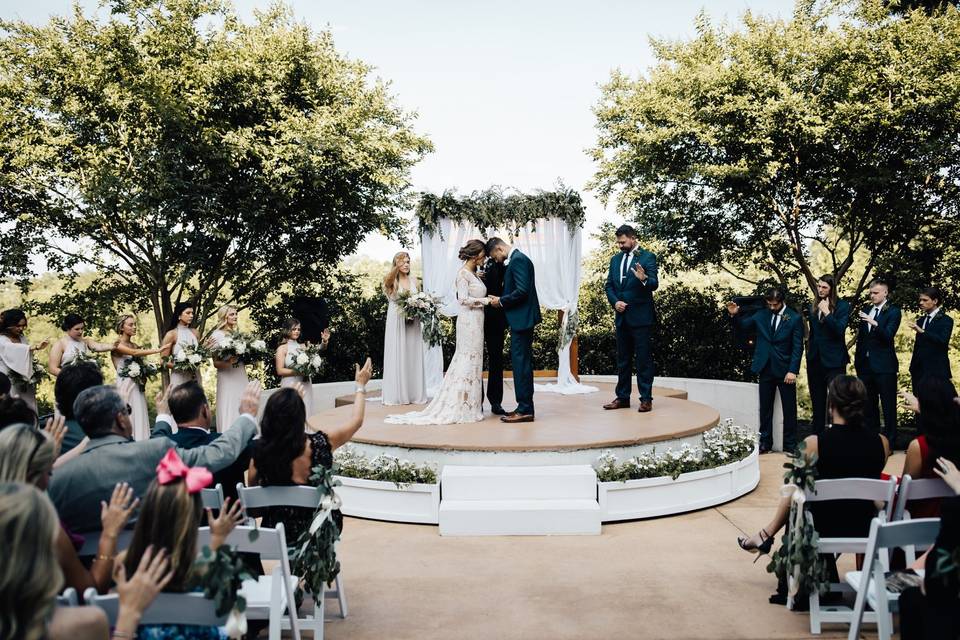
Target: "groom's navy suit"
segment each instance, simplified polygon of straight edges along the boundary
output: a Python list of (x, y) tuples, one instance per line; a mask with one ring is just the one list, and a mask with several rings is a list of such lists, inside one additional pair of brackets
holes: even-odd
[[(632, 254), (620, 253), (612, 257), (605, 287), (606, 295), (612, 307), (622, 300), (627, 306), (624, 312), (615, 312), (618, 380), (616, 388), (616, 398), (625, 404), (630, 404), (632, 361), (636, 358), (638, 392), (640, 401), (651, 401), (655, 367), (652, 356), (650, 334), (656, 319), (653, 297), (653, 293), (658, 287), (656, 255), (648, 251), (637, 249)], [(643, 283), (634, 274), (634, 267), (638, 264), (644, 268), (647, 278)]]
[(504, 310), (511, 333), (511, 345), (510, 349), (515, 393), (518, 404), (516, 412), (522, 415), (534, 415), (533, 394), (534, 390), (533, 381), (532, 352), (534, 327), (542, 320), (535, 284), (534, 266), (531, 260), (518, 250), (513, 249), (505, 262), (506, 266), (504, 277), (503, 294), (500, 298), (500, 303)]

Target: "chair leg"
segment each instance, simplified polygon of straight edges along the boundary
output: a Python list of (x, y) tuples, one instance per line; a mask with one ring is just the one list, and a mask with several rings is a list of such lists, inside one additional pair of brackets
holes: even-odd
[(338, 573), (337, 577), (335, 578), (335, 582), (340, 612), (340, 617), (344, 619), (347, 617), (348, 613), (347, 603), (342, 576), (343, 575)]
[(819, 598), (819, 594), (816, 589), (813, 589), (809, 597), (809, 606), (810, 628), (810, 633), (819, 635), (821, 632), (820, 607)]

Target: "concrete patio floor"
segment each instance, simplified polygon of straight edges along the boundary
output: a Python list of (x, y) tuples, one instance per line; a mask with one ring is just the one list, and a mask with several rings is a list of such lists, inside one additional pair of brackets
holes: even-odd
[[(752, 565), (753, 556), (737, 548), (736, 536), (755, 532), (769, 520), (782, 482), (784, 455), (773, 454), (761, 457), (761, 483), (755, 491), (731, 503), (678, 516), (606, 525), (599, 537), (507, 537), (441, 538), (435, 526), (406, 525), (347, 518), (340, 553), (350, 616), (345, 620), (328, 617), (325, 636), (331, 640), (372, 640), (416, 638), (550, 639), (719, 638), (783, 639), (810, 638), (808, 616), (766, 602), (775, 587), (775, 578), (765, 571), (766, 558)], [(846, 637), (846, 626), (826, 625), (822, 638)], [(903, 463), (902, 453), (891, 458), (886, 469), (899, 474)], [(851, 560), (843, 559), (840, 571), (851, 568)], [(864, 637), (877, 637), (871, 629)]]

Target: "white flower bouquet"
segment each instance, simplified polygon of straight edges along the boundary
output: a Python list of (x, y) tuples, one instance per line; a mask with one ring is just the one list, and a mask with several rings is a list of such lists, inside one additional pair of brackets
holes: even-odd
[(227, 337), (211, 349), (211, 354), (214, 359), (221, 360), (228, 360), (235, 358), (234, 368), (241, 365), (255, 364), (267, 360), (270, 354), (265, 340), (250, 334), (239, 332), (231, 332)]
[(194, 373), (198, 372), (200, 368), (210, 356), (209, 351), (200, 345), (187, 345), (180, 350), (175, 354), (164, 356), (162, 360), (164, 366), (170, 366), (174, 371)]
[(102, 363), (98, 355), (93, 352), (86, 350), (77, 350), (74, 354), (73, 358), (69, 361), (62, 364), (62, 366), (67, 367), (89, 362), (94, 364), (98, 367), (102, 366)]
[(441, 298), (425, 292), (400, 292), (397, 301), (398, 308), (407, 320), (419, 320), (421, 324), (421, 329), (424, 340), (431, 346), (439, 346), (442, 341), (442, 334), (440, 320), (440, 314)]
[(137, 383), (141, 390), (144, 390), (149, 379), (156, 376), (162, 368), (157, 364), (149, 362), (140, 357), (132, 357), (127, 359), (118, 372), (118, 378), (128, 378)]
[(11, 371), (7, 374), (13, 386), (17, 389), (24, 392), (29, 392), (33, 390), (45, 379), (49, 376), (49, 373), (45, 365), (44, 365), (34, 358), (32, 364), (33, 373), (29, 378), (25, 377), (14, 371)]
[(320, 346), (314, 345), (301, 345), (299, 350), (294, 353), (288, 352), (285, 359), (286, 366), (309, 380), (316, 376), (320, 373), (323, 362)]

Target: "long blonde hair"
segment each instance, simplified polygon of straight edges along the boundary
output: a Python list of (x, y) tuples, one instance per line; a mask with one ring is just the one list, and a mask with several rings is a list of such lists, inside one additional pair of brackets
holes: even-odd
[(46, 434), (26, 424), (14, 424), (0, 431), (0, 482), (24, 482), (37, 485), (42, 477), (50, 471), (54, 462), (54, 444)]
[(55, 551), (55, 537), (59, 526), (56, 511), (47, 496), (32, 485), (21, 483), (0, 483), (0, 541), (5, 557), (0, 579), (0, 638), (15, 640), (40, 640), (46, 636), (46, 622), (54, 609), (56, 598), (64, 580)]
[(217, 312), (217, 324), (216, 329), (221, 330), (226, 326), (227, 322), (227, 317), (231, 311), (237, 311), (236, 307), (229, 305), (223, 305)]
[(383, 289), (386, 295), (390, 296), (396, 292), (399, 282), (400, 268), (403, 258), (410, 259), (410, 255), (406, 251), (401, 251), (394, 255), (392, 262), (392, 267), (385, 277), (383, 283)]

